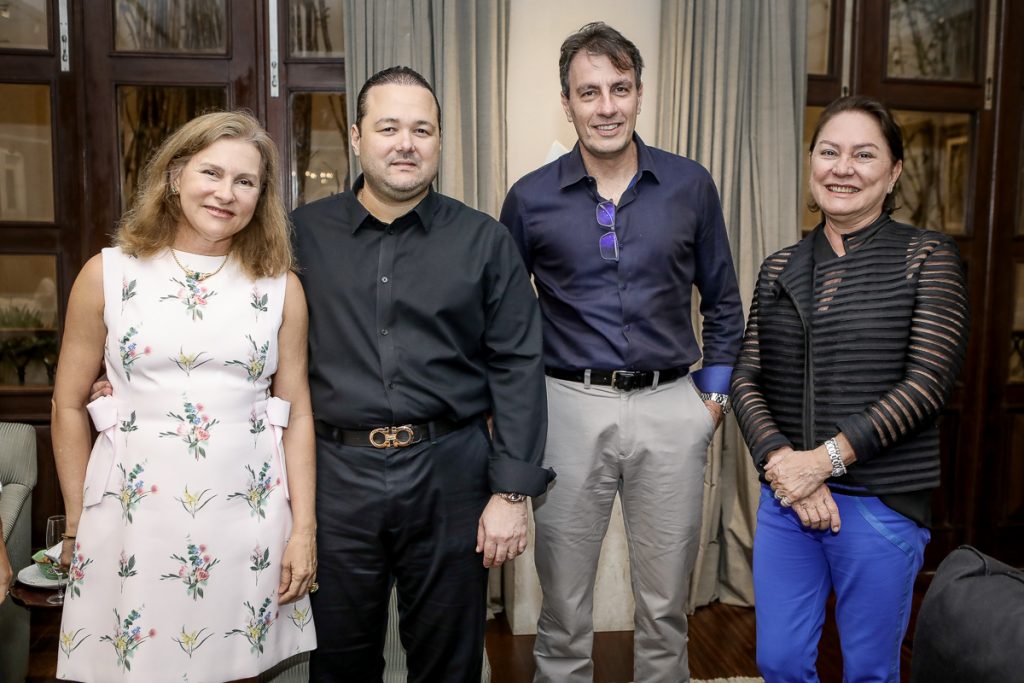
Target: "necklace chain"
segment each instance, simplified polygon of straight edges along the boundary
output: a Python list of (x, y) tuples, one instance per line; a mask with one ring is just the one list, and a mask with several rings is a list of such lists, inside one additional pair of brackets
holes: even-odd
[(170, 248), (171, 254), (174, 261), (185, 273), (187, 277), (193, 279), (199, 283), (215, 275), (223, 269), (230, 256), (226, 255), (220, 265), (213, 271), (205, 274), (191, 269), (182, 264), (173, 248)]

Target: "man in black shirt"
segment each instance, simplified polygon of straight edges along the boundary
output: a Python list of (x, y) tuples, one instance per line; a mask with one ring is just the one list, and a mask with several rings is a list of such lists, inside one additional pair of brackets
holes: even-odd
[[(380, 681), (387, 605), (392, 583), (397, 582), (403, 642), (407, 650), (411, 681), (479, 681), (482, 658), (487, 568), (512, 559), (526, 548), (526, 497), (542, 494), (554, 474), (540, 466), (547, 428), (539, 311), (518, 251), (505, 228), (489, 217), (431, 189), (440, 153), (440, 108), (429, 84), (413, 70), (395, 66), (371, 77), (359, 93), (350, 142), (364, 169), (351, 191), (301, 207), (293, 213), (296, 249), (310, 314), (310, 383), (317, 430), (319, 590), (312, 598), (319, 644), (311, 659), (311, 681)], [(488, 435), (487, 416), (493, 416), (493, 438)]]

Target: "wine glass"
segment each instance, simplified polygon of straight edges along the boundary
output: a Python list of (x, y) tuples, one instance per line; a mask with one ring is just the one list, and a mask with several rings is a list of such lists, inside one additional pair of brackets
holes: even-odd
[[(66, 517), (63, 515), (48, 516), (46, 530), (46, 540), (47, 548), (51, 548), (55, 545), (62, 543), (64, 534), (66, 529)], [(57, 578), (57, 593), (47, 598), (47, 603), (53, 605), (62, 605), (64, 601), (64, 584), (63, 586), (64, 573), (58, 559), (58, 562), (53, 565)]]

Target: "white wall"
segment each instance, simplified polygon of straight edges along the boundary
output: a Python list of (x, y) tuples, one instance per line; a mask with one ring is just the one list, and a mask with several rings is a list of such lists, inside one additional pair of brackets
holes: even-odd
[(558, 73), (559, 48), (563, 39), (589, 21), (604, 21), (618, 30), (637, 45), (646, 64), (642, 75), (645, 91), (636, 131), (650, 144), (654, 140), (659, 52), (660, 0), (634, 0), (630, 3), (619, 0), (512, 0), (510, 15), (509, 61), (507, 104), (508, 142), (507, 178), (510, 185), (526, 173), (543, 164), (554, 140), (570, 149), (577, 139), (572, 125), (567, 122), (561, 106)]

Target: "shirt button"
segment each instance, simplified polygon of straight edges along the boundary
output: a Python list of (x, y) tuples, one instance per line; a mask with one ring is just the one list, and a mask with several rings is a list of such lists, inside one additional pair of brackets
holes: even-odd
[(381, 335), (386, 336), (389, 334), (389, 330), (385, 328), (380, 331), (380, 333)]
[(393, 235), (394, 233), (395, 232), (393, 227), (389, 227), (387, 230), (387, 232), (389, 235)]
[(388, 385), (389, 389), (394, 389), (395, 387), (395, 386), (394, 382), (390, 382)]
[(627, 284), (625, 283), (621, 283), (620, 285), (620, 289), (623, 290), (624, 290), (627, 288)]
[(630, 331), (631, 327), (632, 326), (628, 324), (626, 325), (625, 325), (623, 329), (626, 331)]
[(387, 283), (389, 282), (389, 278), (387, 276), (384, 276), (380, 278), (382, 283)]

